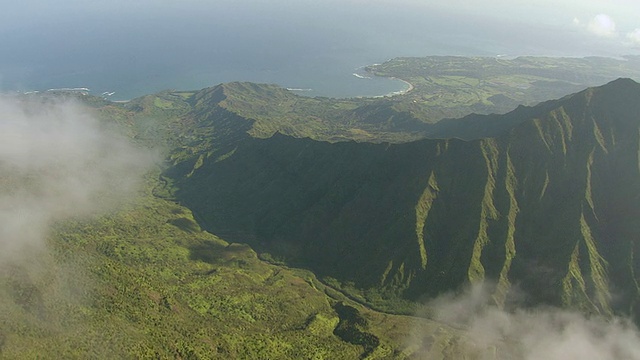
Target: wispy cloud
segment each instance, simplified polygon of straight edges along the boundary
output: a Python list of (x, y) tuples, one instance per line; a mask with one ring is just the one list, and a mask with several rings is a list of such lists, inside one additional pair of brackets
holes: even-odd
[(628, 33), (627, 34), (627, 39), (634, 45), (639, 46), (640, 44), (640, 28), (637, 28), (632, 31)]
[[(630, 320), (619, 318), (607, 318), (596, 316), (588, 316), (572, 311), (555, 308), (517, 308), (510, 310), (503, 310), (492, 304), (490, 293), (485, 287), (479, 285), (469, 289), (461, 295), (444, 295), (427, 304), (424, 311), (436, 320), (460, 330), (457, 342), (460, 351), (474, 354), (480, 359), (562, 360), (567, 359), (597, 360), (640, 359), (640, 333)], [(425, 353), (430, 350), (421, 343), (415, 343), (427, 334), (413, 334), (411, 346), (415, 348), (422, 348)]]
[[(75, 102), (49, 98), (26, 98), (0, 95), (0, 323), (4, 324), (0, 332), (0, 340), (10, 339), (14, 336), (27, 339), (34, 334), (47, 334), (52, 339), (57, 338), (58, 331), (74, 334), (86, 330), (84, 322), (88, 315), (80, 315), (79, 309), (91, 306), (92, 276), (82, 261), (86, 256), (82, 250), (70, 251), (64, 244), (65, 235), (60, 235), (55, 249), (48, 246), (54, 224), (71, 219), (82, 219), (113, 210), (135, 196), (143, 174), (153, 165), (155, 158), (152, 152), (133, 145), (130, 141)], [(9, 346), (0, 342), (0, 354), (4, 345), (12, 347), (12, 340), (8, 340)]]
[(48, 228), (53, 222), (70, 218), (90, 215), (109, 208), (130, 196), (143, 174), (149, 167), (152, 158), (148, 153), (133, 146), (123, 137), (108, 129), (75, 102), (28, 100), (0, 96), (0, 263), (27, 256), (29, 249), (43, 248)]

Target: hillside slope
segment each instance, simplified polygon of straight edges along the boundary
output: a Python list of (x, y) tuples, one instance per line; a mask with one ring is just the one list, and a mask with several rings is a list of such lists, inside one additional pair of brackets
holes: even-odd
[(490, 279), (495, 281), (494, 300), (502, 305), (514, 283), (527, 293), (530, 303), (560, 304), (598, 313), (632, 312), (638, 301), (636, 242), (640, 172), (639, 166), (640, 84), (622, 78), (602, 87), (589, 89), (544, 106), (544, 111), (532, 118), (518, 119), (519, 125), (497, 137), (470, 140), (422, 140), (404, 144), (328, 143), (277, 135), (266, 139), (249, 139), (239, 143), (230, 157), (205, 157), (187, 176), (175, 178), (179, 185), (178, 197), (193, 209), (210, 231), (232, 241), (247, 241), (272, 257), (310, 268), (327, 279), (335, 278), (346, 289), (370, 303), (387, 306), (394, 297), (414, 299), (456, 288), (465, 283)]
[[(146, 97), (130, 105), (141, 109), (132, 112), (121, 106), (78, 94), (50, 94), (25, 97), (0, 98), (0, 107), (4, 113), (0, 138), (6, 140), (0, 150), (0, 195), (3, 199), (0, 267), (0, 359), (137, 359), (141, 358), (176, 359), (358, 359), (405, 359), (420, 352), (445, 350), (454, 359), (474, 350), (461, 331), (431, 320), (384, 314), (365, 308), (318, 281), (312, 272), (266, 263), (246, 244), (232, 244), (202, 230), (190, 211), (171, 198), (171, 185), (144, 146), (149, 145), (171, 148), (175, 167), (183, 166), (197, 153), (222, 139), (207, 137), (213, 131), (203, 108), (198, 128), (186, 114), (190, 107), (175, 94)], [(250, 123), (213, 107), (211, 115), (218, 135), (233, 142), (223, 130)], [(406, 340), (414, 330), (426, 335), (409, 348)], [(98, 107), (92, 110), (71, 102), (78, 99)], [(185, 132), (178, 138), (167, 136), (170, 128)]]
[(628, 77), (636, 80), (640, 80), (640, 56), (626, 56), (617, 59), (602, 57), (569, 58), (526, 56), (512, 58), (499, 56), (494, 57), (429, 56), (427, 57), (404, 57), (392, 59), (381, 64), (366, 67), (371, 72), (380, 76), (394, 77), (407, 81), (415, 88), (405, 96), (393, 99), (393, 109), (399, 112), (407, 113), (429, 122), (435, 122), (445, 118), (458, 118), (473, 113), (487, 114), (496, 113), (503, 114), (521, 105), (532, 105), (579, 91), (585, 88), (600, 85), (620, 77)]

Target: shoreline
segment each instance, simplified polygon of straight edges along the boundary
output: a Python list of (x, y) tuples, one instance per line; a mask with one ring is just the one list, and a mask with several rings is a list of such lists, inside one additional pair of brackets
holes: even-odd
[(383, 78), (400, 81), (407, 85), (407, 88), (403, 90), (396, 91), (381, 95), (373, 96), (369, 96), (371, 97), (366, 96), (360, 97), (363, 98), (378, 98), (393, 97), (398, 96), (405, 95), (415, 89), (414, 85), (409, 82), (405, 80), (394, 77), (388, 77), (380, 76), (378, 77)]
[[(353, 73), (352, 75), (362, 79), (369, 79), (376, 78), (400, 81), (406, 85), (405, 89), (390, 92), (378, 95), (346, 96), (328, 96), (331, 98), (338, 99), (361, 98), (377, 98), (392, 97), (406, 94), (414, 90), (415, 86), (408, 81), (396, 77), (388, 76), (383, 76), (377, 75), (373, 72), (367, 69), (366, 74), (371, 76), (371, 77)], [(79, 93), (87, 95), (91, 95), (91, 89), (84, 87), (78, 87), (74, 88), (68, 87), (63, 87), (59, 88), (54, 88), (43, 90), (28, 91), (22, 92), (16, 92), (20, 94), (28, 94), (44, 92), (54, 93), (57, 92), (70, 92)], [(115, 91), (111, 92), (104, 92), (99, 95), (92, 95), (95, 96), (100, 97), (109, 102), (122, 104), (130, 102), (133, 99), (121, 99), (117, 100), (108, 98), (115, 93)], [(309, 94), (309, 95), (303, 93), (307, 92), (313, 92), (313, 89), (309, 88), (294, 88), (286, 87), (282, 85), (278, 85), (278, 86), (302, 96), (315, 97), (318, 95)], [(363, 66), (362, 68), (367, 68), (370, 66)], [(372, 67), (379, 64), (373, 64)], [(191, 91), (199, 91), (197, 90), (188, 90)]]
[(400, 91), (390, 93), (392, 94), (391, 96), (399, 95), (403, 95), (408, 93), (415, 89), (414, 85), (409, 82), (405, 80), (394, 77), (388, 77), (389, 79), (398, 80), (406, 84), (407, 85), (407, 89)]
[[(374, 77), (393, 80), (400, 81), (406, 84), (407, 88), (403, 90), (395, 91), (382, 95), (372, 96), (369, 98), (375, 98), (392, 97), (406, 94), (414, 90), (415, 86), (408, 81), (403, 79), (391, 76), (382, 76), (375, 74), (372, 68), (379, 64), (371, 64), (373, 65), (364, 66), (366, 73)], [(364, 99), (368, 96), (363, 96)]]

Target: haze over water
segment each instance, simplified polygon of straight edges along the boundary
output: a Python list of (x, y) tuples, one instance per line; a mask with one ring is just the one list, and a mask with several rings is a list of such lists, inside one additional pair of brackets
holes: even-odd
[(26, 11), (23, 5), (10, 5), (0, 17), (0, 91), (41, 91), (52, 88), (88, 87), (92, 93), (115, 92), (109, 99), (122, 100), (167, 89), (192, 90), (232, 81), (275, 83), (284, 87), (304, 90), (297, 92), (302, 95), (341, 97), (382, 95), (405, 89), (407, 84), (389, 79), (362, 79), (352, 74), (361, 72), (364, 66), (401, 56), (454, 55), (494, 56), (498, 55), (613, 56), (638, 53), (637, 46), (628, 46), (604, 36), (593, 36), (586, 27), (591, 15), (585, 12), (582, 20), (570, 14), (525, 28), (518, 19), (493, 17), (458, 8), (417, 5), (410, 0), (402, 7), (386, 1), (277, 1), (269, 2), (220, 0), (211, 2), (195, 0), (179, 2), (141, 0), (133, 2), (114, 1), (108, 4), (73, 0), (50, 4), (40, 4), (34, 0), (27, 0), (33, 7)]

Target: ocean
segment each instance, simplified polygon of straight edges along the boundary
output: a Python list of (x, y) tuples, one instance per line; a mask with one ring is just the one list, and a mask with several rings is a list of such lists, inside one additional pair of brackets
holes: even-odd
[(73, 13), (54, 7), (51, 15), (0, 27), (0, 92), (44, 91), (55, 88), (87, 88), (95, 95), (102, 95), (113, 100), (125, 100), (167, 89), (194, 90), (230, 81), (246, 81), (277, 84), (306, 96), (349, 97), (386, 95), (406, 89), (407, 85), (399, 80), (372, 77), (362, 71), (365, 66), (402, 56), (455, 55), (493, 56), (498, 55), (607, 55), (612, 49), (596, 52), (574, 33), (566, 33), (562, 42), (553, 31), (516, 31), (515, 25), (439, 10), (419, 12), (414, 8), (398, 9), (391, 5), (366, 6), (358, 2), (338, 9), (311, 1), (290, 2), (287, 7), (269, 6), (270, 2), (189, 2), (191, 7), (164, 1), (152, 7), (149, 2), (143, 1), (123, 13), (115, 8), (83, 8), (77, 2)]

